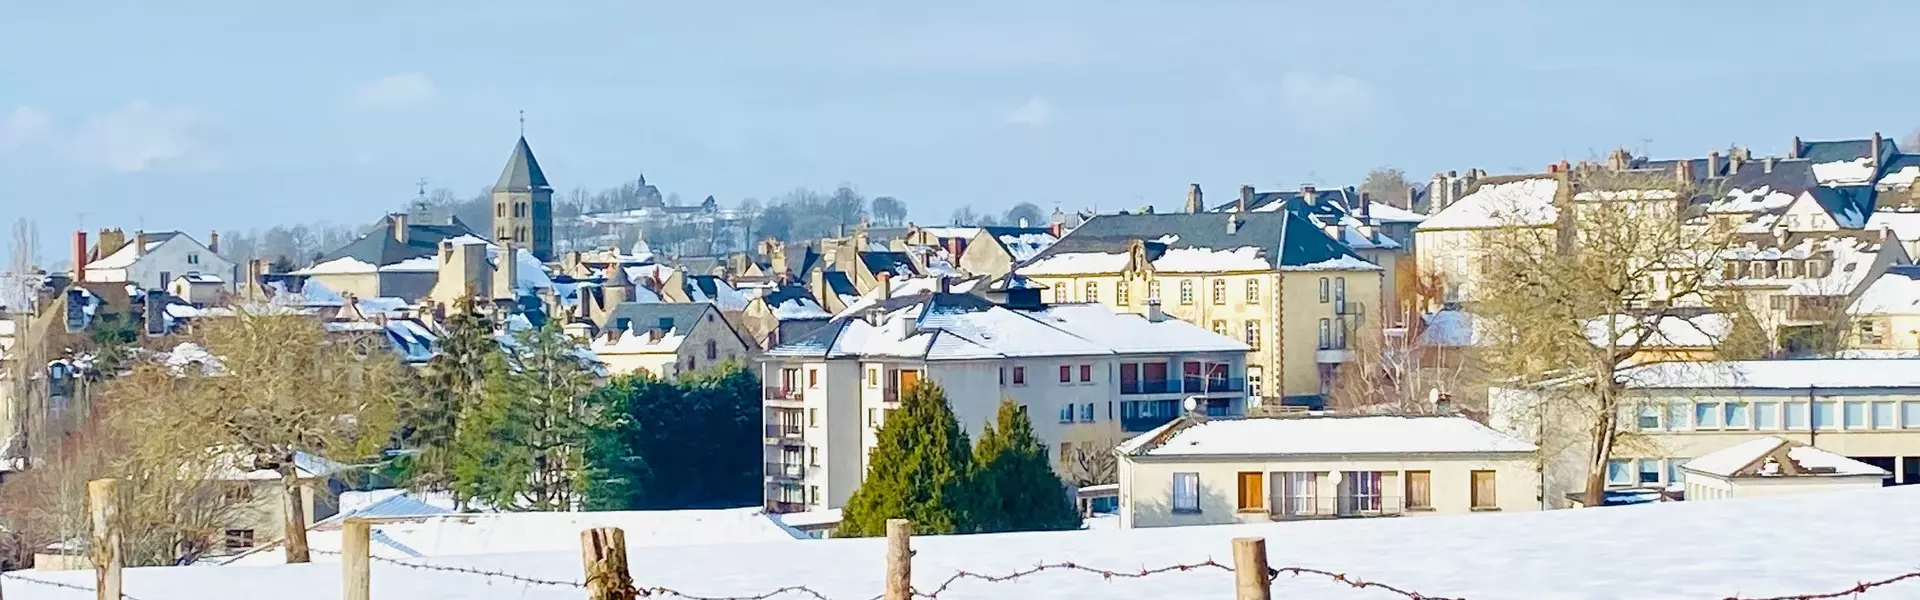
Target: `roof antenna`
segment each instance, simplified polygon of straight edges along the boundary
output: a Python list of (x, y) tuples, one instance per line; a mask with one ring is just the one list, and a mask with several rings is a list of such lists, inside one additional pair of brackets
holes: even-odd
[(520, 137), (524, 138), (525, 132), (525, 112), (523, 109), (518, 111), (519, 121), (519, 129)]
[(421, 200), (424, 200), (427, 194), (426, 189), (427, 191), (428, 180), (425, 178), (420, 178), (417, 183), (418, 189), (418, 195)]

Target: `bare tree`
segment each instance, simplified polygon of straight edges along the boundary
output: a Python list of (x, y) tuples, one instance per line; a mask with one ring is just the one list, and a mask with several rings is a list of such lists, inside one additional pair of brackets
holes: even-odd
[(1408, 195), (1409, 183), (1402, 169), (1388, 167), (1378, 167), (1368, 173), (1359, 188), (1360, 192), (1370, 195), (1373, 200), (1404, 209), (1410, 209), (1411, 199)]
[(1337, 367), (1327, 402), (1328, 409), (1337, 413), (1358, 414), (1422, 415), (1435, 413), (1434, 395), (1444, 395), (1471, 412), (1484, 410), (1471, 384), (1481, 381), (1474, 349), (1467, 345), (1421, 345), (1410, 328), (1388, 330), (1375, 323), (1360, 322), (1349, 326), (1350, 359)]
[(1524, 390), (1530, 400), (1520, 421), (1534, 428), (1544, 458), (1577, 451), (1585, 465), (1584, 506), (1602, 505), (1607, 467), (1616, 449), (1641, 443), (1620, 416), (1633, 408), (1620, 373), (1638, 356), (1661, 343), (1661, 327), (1671, 319), (1686, 321), (1715, 299), (1710, 284), (1734, 235), (1688, 219), (1690, 200), (1712, 193), (1683, 175), (1619, 171), (1584, 165), (1559, 174), (1551, 206), (1528, 205), (1516, 197), (1511, 207), (1498, 207), (1501, 226), (1481, 240), (1481, 278), (1499, 284), (1478, 286), (1472, 311), (1486, 324), (1480, 341), (1488, 376), (1505, 388)]
[(1903, 153), (1913, 153), (1920, 152), (1920, 128), (1917, 128), (1901, 138), (1898, 144)]
[(1124, 440), (1112, 437), (1107, 437), (1074, 445), (1068, 459), (1068, 479), (1077, 486), (1105, 485), (1118, 483), (1117, 459), (1112, 451)]
[(877, 196), (871, 200), (871, 213), (876, 221), (884, 226), (897, 227), (904, 224), (908, 213), (905, 204), (893, 196)]

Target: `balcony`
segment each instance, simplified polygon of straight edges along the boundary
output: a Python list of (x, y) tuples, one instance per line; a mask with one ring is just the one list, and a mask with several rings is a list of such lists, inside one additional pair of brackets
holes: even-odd
[(1337, 497), (1274, 498), (1270, 518), (1275, 521), (1400, 516), (1406, 512), (1405, 501), (1399, 496), (1341, 496)]
[(806, 466), (798, 463), (764, 463), (764, 472), (767, 479), (777, 481), (788, 480), (797, 481), (803, 479), (806, 473)]
[(763, 398), (769, 403), (778, 404), (789, 404), (797, 406), (802, 401), (802, 393), (800, 389), (781, 386), (769, 386), (764, 388)]
[(899, 388), (884, 388), (882, 392), (882, 402), (899, 402)]
[(1182, 389), (1177, 380), (1158, 379), (1160, 380), (1139, 380), (1129, 381), (1123, 380), (1120, 385), (1120, 395), (1147, 395), (1180, 393)]
[(1337, 364), (1349, 362), (1353, 360), (1353, 354), (1351, 350), (1343, 349), (1324, 348), (1316, 351), (1316, 362), (1319, 364)]
[(796, 424), (767, 424), (764, 429), (765, 438), (768, 444), (801, 443), (804, 439), (802, 427)]
[(808, 510), (808, 506), (802, 502), (772, 501), (767, 501), (765, 507), (769, 513), (793, 513), (804, 512)]
[(1185, 393), (1217, 393), (1240, 392), (1245, 391), (1245, 379), (1236, 377), (1214, 377), (1188, 376), (1183, 378), (1183, 386)]

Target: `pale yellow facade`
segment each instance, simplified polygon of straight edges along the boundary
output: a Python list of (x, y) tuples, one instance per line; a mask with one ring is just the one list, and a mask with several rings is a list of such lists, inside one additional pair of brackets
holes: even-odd
[[(214, 553), (238, 552), (256, 546), (264, 545), (280, 540), (285, 537), (286, 507), (281, 481), (277, 479), (248, 479), (222, 482), (232, 507), (227, 514), (222, 531), (216, 531)], [(316, 498), (316, 487), (324, 487), (325, 481), (317, 478), (302, 479), (300, 498), (307, 526), (338, 511), (332, 497)], [(251, 545), (242, 545), (243, 540), (251, 540)]]
[[(1528, 453), (1489, 453), (1466, 455), (1415, 454), (1366, 456), (1208, 456), (1180, 457), (1120, 456), (1120, 519), (1122, 528), (1226, 524), (1290, 520), (1291, 505), (1314, 507), (1326, 517), (1455, 514), (1475, 512), (1518, 512), (1538, 510), (1538, 478)], [(1199, 506), (1198, 511), (1174, 511), (1174, 477), (1177, 472), (1197, 475)], [(1353, 481), (1335, 482), (1337, 472), (1344, 481), (1356, 473), (1379, 473), (1379, 489), (1372, 499), (1355, 500)], [(1303, 503), (1290, 499), (1282, 483), (1295, 475), (1312, 478), (1314, 495)], [(1476, 472), (1491, 473), (1492, 496), (1475, 508), (1472, 490)], [(1419, 491), (1409, 490), (1410, 473), (1425, 473), (1428, 497), (1418, 499)], [(1241, 485), (1255, 483), (1262, 487), (1246, 491)], [(1243, 507), (1243, 495), (1258, 502)]]
[(1031, 278), (1049, 287), (1044, 296), (1054, 303), (1077, 302), (1100, 303), (1120, 312), (1145, 313), (1149, 299), (1157, 298), (1165, 314), (1249, 344), (1254, 349), (1248, 354), (1247, 389), (1254, 402), (1276, 401), (1286, 396), (1316, 396), (1330, 391), (1333, 367), (1352, 358), (1347, 350), (1363, 328), (1379, 328), (1382, 290), (1387, 284), (1382, 270), (1263, 271), (1195, 273), (1097, 273), (1068, 276), (1038, 275)]
[(1920, 354), (1920, 313), (1879, 313), (1875, 314), (1855, 314), (1852, 318), (1851, 348), (1862, 350)]
[(1884, 487), (1880, 476), (1814, 476), (1792, 477), (1746, 477), (1728, 478), (1686, 470), (1684, 477), (1685, 500), (1692, 501), (1761, 497), (1873, 489)]
[(731, 360), (744, 362), (752, 359), (752, 351), (734, 330), (719, 317), (716, 310), (706, 314), (713, 317), (712, 322), (704, 318), (676, 345), (655, 344), (623, 346), (619, 344), (607, 345), (597, 342), (591, 346), (596, 356), (604, 363), (610, 375), (625, 375), (646, 374), (663, 379), (673, 379), (682, 375), (708, 369)]

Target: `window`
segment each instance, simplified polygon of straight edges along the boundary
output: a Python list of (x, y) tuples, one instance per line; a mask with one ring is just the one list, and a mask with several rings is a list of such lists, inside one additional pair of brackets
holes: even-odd
[(1073, 457), (1073, 446), (1071, 442), (1063, 442), (1059, 444), (1058, 457), (1059, 462), (1064, 465), (1070, 464)]
[(809, 368), (807, 372), (807, 388), (819, 388), (819, 373), (818, 369), (813, 369)]
[(1407, 471), (1405, 475), (1405, 487), (1406, 507), (1410, 510), (1431, 510), (1431, 496), (1430, 471)]
[(1630, 461), (1626, 459), (1609, 459), (1607, 466), (1607, 484), (1612, 485), (1625, 486), (1632, 484), (1632, 478)]
[(1059, 368), (1058, 377), (1059, 383), (1068, 383), (1072, 382), (1072, 365), (1062, 365)]
[(1719, 428), (1720, 407), (1718, 403), (1694, 403), (1695, 427), (1703, 429)]
[(223, 493), (223, 498), (230, 503), (239, 503), (248, 502), (254, 499), (254, 490), (252, 485), (244, 483), (226, 487)]
[(1212, 323), (1212, 331), (1217, 334), (1223, 336), (1228, 335), (1226, 320), (1214, 320)]
[(1744, 429), (1748, 427), (1748, 408), (1746, 404), (1741, 402), (1728, 402), (1723, 407), (1724, 426), (1729, 429)]
[(1012, 383), (1017, 386), (1021, 385), (1025, 385), (1024, 366), (1014, 366), (1012, 369)]
[(1897, 427), (1895, 419), (1895, 403), (1891, 402), (1874, 402), (1872, 405), (1872, 416), (1874, 428), (1881, 429), (1891, 429)]
[(1319, 319), (1319, 326), (1318, 349), (1331, 349), (1331, 321), (1325, 318)]
[(254, 545), (254, 530), (250, 529), (229, 529), (225, 531), (225, 547), (229, 549), (241, 549), (252, 548)]
[(1352, 471), (1343, 473), (1343, 480), (1347, 483), (1349, 491), (1348, 508), (1355, 511), (1367, 512), (1380, 510), (1382, 501), (1381, 490), (1381, 473), (1368, 471)]
[(1264, 496), (1263, 473), (1259, 472), (1239, 472), (1237, 479), (1238, 500), (1237, 505), (1238, 510), (1244, 512), (1264, 510)]
[(496, 217), (502, 218), (506, 217), (506, 204), (502, 203), (496, 205)]
[(1193, 287), (1193, 281), (1190, 279), (1182, 279), (1180, 282), (1179, 292), (1180, 298), (1180, 304), (1185, 305), (1192, 305), (1194, 292)]
[(1749, 267), (1749, 271), (1754, 278), (1770, 278), (1771, 276), (1768, 262), (1756, 260), (1751, 262)]
[(1098, 282), (1087, 282), (1084, 286), (1084, 291), (1083, 300), (1086, 302), (1098, 302)]
[(200, 255), (196, 253), (189, 253), (186, 258), (186, 263), (192, 265), (196, 265), (200, 264)]
[(1757, 402), (1753, 404), (1755, 429), (1768, 430), (1776, 430), (1780, 428), (1779, 411), (1781, 405), (1777, 402)]
[(808, 409), (808, 427), (813, 428), (818, 428), (818, 409), (812, 408)]
[(1638, 483), (1643, 484), (1654, 484), (1659, 482), (1661, 472), (1660, 461), (1657, 459), (1638, 459)]
[(1788, 430), (1803, 430), (1808, 428), (1808, 402), (1788, 402), (1783, 405), (1784, 409), (1784, 420)]
[(1332, 346), (1336, 349), (1347, 349), (1347, 335), (1348, 331), (1346, 317), (1335, 317), (1332, 332), (1334, 337)]
[(1246, 302), (1249, 304), (1258, 304), (1260, 295), (1260, 285), (1259, 280), (1250, 278), (1246, 282)]
[(1068, 295), (1064, 283), (1058, 284), (1053, 287), (1053, 299), (1055, 303), (1064, 303), (1068, 301)]
[(1249, 368), (1246, 378), (1247, 389), (1249, 397), (1258, 398), (1263, 397), (1262, 379), (1262, 375), (1257, 369)]
[(1173, 512), (1180, 513), (1197, 513), (1201, 512), (1199, 501), (1198, 478), (1198, 473), (1186, 472), (1188, 473), (1174, 473), (1172, 478), (1173, 490)]
[(718, 353), (717, 342), (710, 340), (705, 343), (706, 357), (708, 361), (718, 360)]
[(1334, 279), (1334, 302), (1344, 307), (1346, 301), (1345, 284), (1345, 277), (1339, 277)]
[(1122, 280), (1115, 283), (1115, 303), (1121, 306), (1126, 306), (1130, 305), (1129, 282)]
[(1680, 467), (1691, 459), (1685, 458), (1669, 458), (1667, 461), (1667, 483), (1672, 484), (1683, 483), (1683, 474)]
[(1079, 381), (1083, 383), (1091, 383), (1091, 365), (1080, 365), (1079, 370)]
[(1161, 286), (1159, 281), (1155, 280), (1148, 281), (1148, 299), (1153, 300), (1161, 300)]
[(874, 367), (869, 367), (866, 372), (867, 374), (867, 386), (871, 388), (879, 386), (880, 381), (878, 368)]
[(1073, 423), (1074, 419), (1075, 405), (1071, 403), (1063, 404), (1059, 412), (1059, 423)]
[(1317, 474), (1313, 472), (1284, 472), (1284, 513), (1290, 515), (1312, 515), (1317, 511), (1316, 500)]
[(1805, 277), (1810, 278), (1824, 278), (1827, 274), (1827, 265), (1824, 260), (1816, 259), (1810, 259), (1806, 261), (1805, 270)]
[(1261, 333), (1260, 321), (1255, 320), (1247, 320), (1244, 324), (1244, 341), (1248, 346), (1254, 350), (1260, 349)]
[(1660, 425), (1659, 421), (1659, 411), (1654, 405), (1647, 403), (1642, 403), (1638, 410), (1637, 425), (1640, 430), (1649, 430), (1658, 429)]
[(1217, 278), (1212, 281), (1211, 289), (1212, 301), (1213, 305), (1226, 305), (1226, 290), (1227, 282), (1223, 279)]
[(1689, 404), (1683, 402), (1675, 401), (1667, 403), (1667, 429), (1672, 430), (1687, 430), (1690, 426)]
[(867, 408), (867, 421), (869, 426), (877, 426), (878, 424), (877, 408)]
[(1814, 429), (1835, 429), (1835, 401), (1818, 401), (1813, 403), (1812, 420)]
[(819, 447), (809, 446), (808, 448), (809, 460), (809, 464), (813, 466), (820, 466), (819, 453)]
[(1470, 473), (1471, 481), (1470, 499), (1472, 509), (1494, 509), (1498, 507), (1497, 501), (1495, 472), (1490, 470), (1477, 470)]
[(1884, 343), (1883, 337), (1879, 332), (1876, 322), (1872, 321), (1864, 320), (1858, 323), (1858, 337), (1862, 345), (1879, 345)]
[(1090, 423), (1095, 421), (1095, 403), (1087, 403), (1082, 406), (1080, 413), (1080, 421)]
[(1905, 428), (1920, 428), (1920, 402), (1901, 402), (1901, 414), (1902, 426)]
[(1866, 402), (1850, 401), (1842, 404), (1842, 418), (1844, 427), (1850, 429), (1868, 428), (1869, 424), (1866, 419), (1867, 407)]
[(1796, 277), (1796, 269), (1797, 261), (1789, 260), (1782, 260), (1777, 263), (1778, 277), (1783, 278), (1792, 278)]
[(819, 485), (809, 486), (808, 501), (810, 505), (820, 505), (822, 501)]
[(1328, 303), (1331, 299), (1331, 282), (1329, 278), (1321, 277), (1318, 282), (1319, 284), (1319, 302), (1324, 303)]

